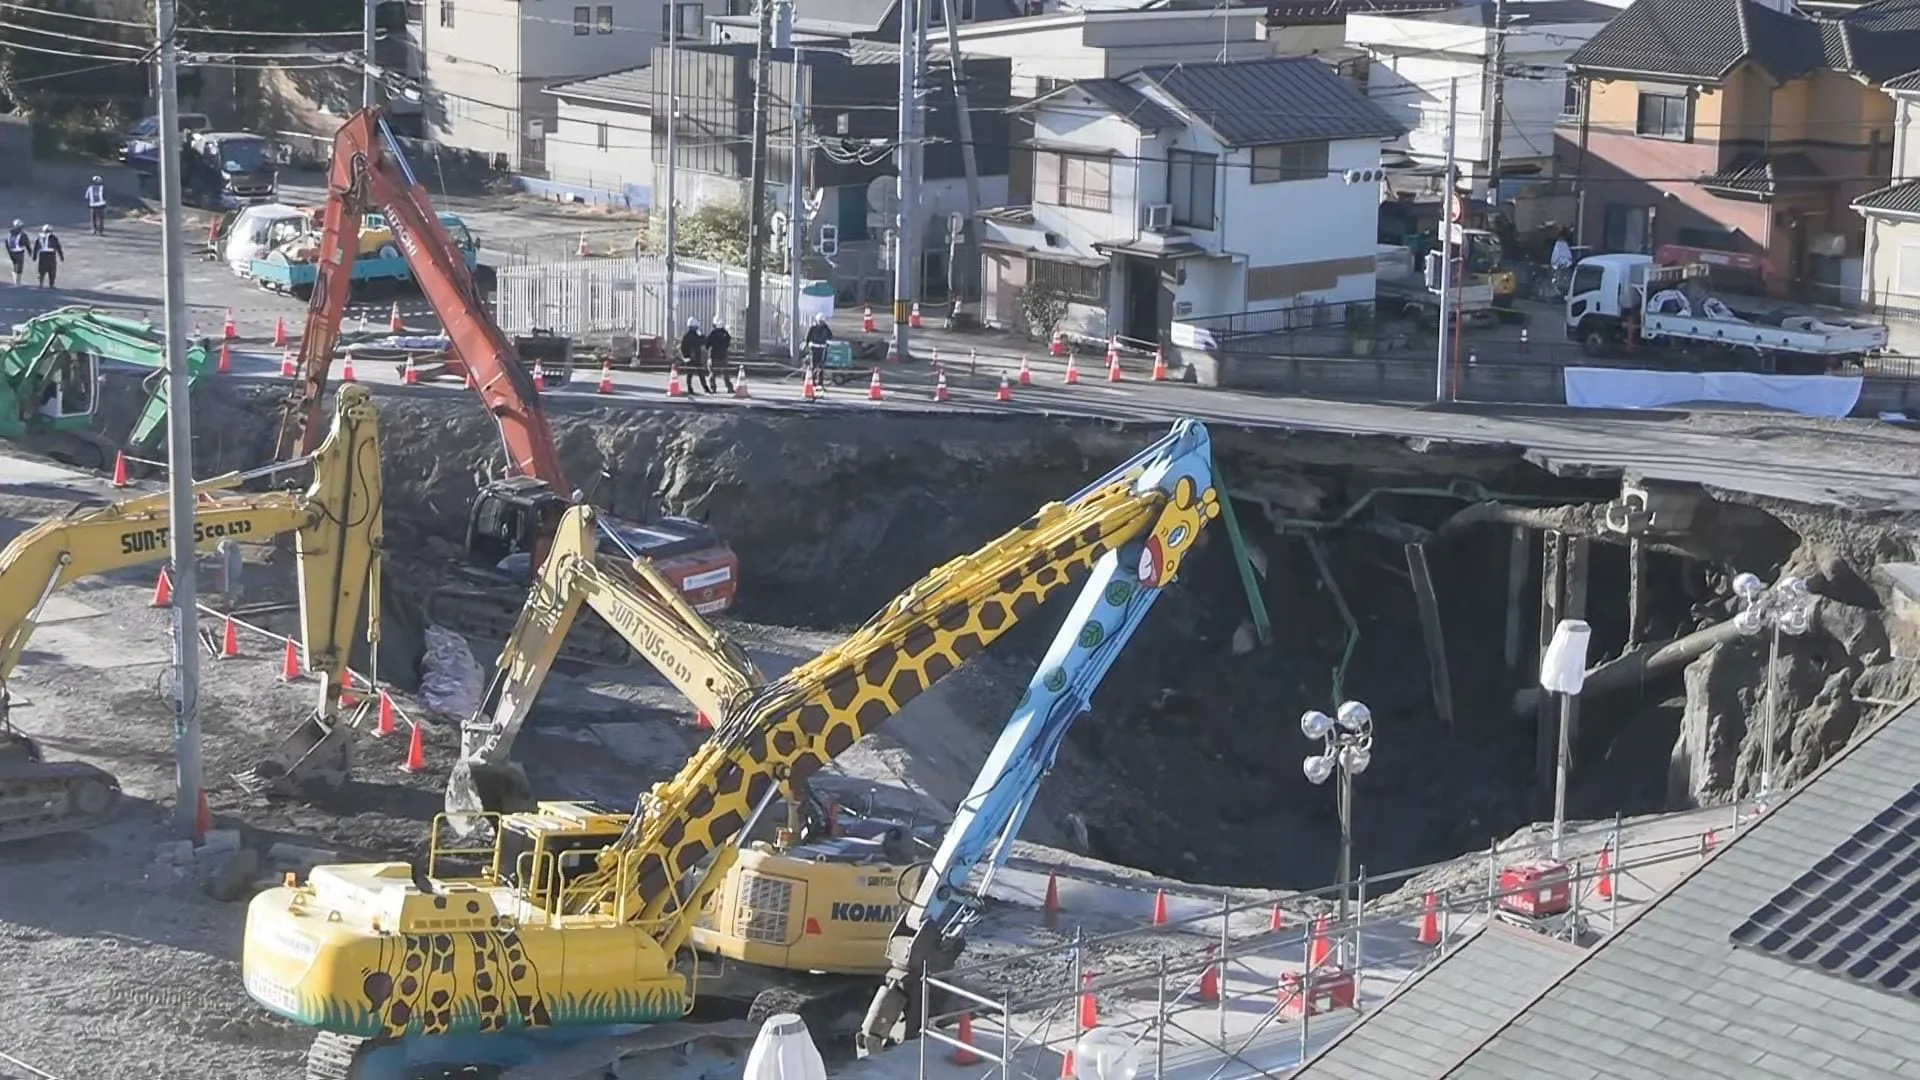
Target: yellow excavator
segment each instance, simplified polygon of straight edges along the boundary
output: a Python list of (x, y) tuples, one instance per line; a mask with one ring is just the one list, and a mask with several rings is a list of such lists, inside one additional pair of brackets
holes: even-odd
[[(382, 538), (382, 496), (375, 408), (365, 387), (341, 387), (331, 432), (310, 458), (314, 478), (306, 491), (241, 492), (247, 481), (285, 467), (219, 476), (196, 485), (195, 547), (208, 552), (223, 540), (249, 542), (293, 532), (300, 579), (301, 626), (309, 669), (324, 675), (316, 710), (253, 773), (269, 786), (297, 785), (312, 779), (334, 782), (345, 776), (349, 726), (339, 718), (339, 694), (363, 599), (372, 592), (372, 610), (378, 612), (377, 552)], [(119, 798), (119, 783), (109, 773), (81, 762), (45, 762), (36, 742), (12, 726), (8, 684), (51, 597), (59, 587), (83, 577), (165, 560), (169, 550), (169, 507), (166, 493), (76, 510), (26, 530), (0, 551), (0, 841), (17, 840), (92, 827), (108, 818)]]
[[(1141, 550), (1134, 573), (1112, 587), (1158, 586), (1171, 577), (1219, 501), (1211, 484), (1130, 461), (1064, 503), (1054, 503), (981, 549), (937, 567), (834, 648), (749, 692), (674, 777), (642, 794), (630, 814), (571, 803), (541, 803), (532, 812), (489, 815), (490, 842), (459, 841), (437, 820), (424, 868), (399, 861), (318, 866), (306, 881), (265, 890), (249, 904), (241, 966), (247, 993), (271, 1012), (320, 1030), (308, 1057), (309, 1080), (393, 1080), (424, 1075), (489, 1075), (578, 1044), (687, 1016), (699, 987), (690, 946), (707, 900), (736, 863), (738, 837), (751, 832), (776, 797), (801, 789), (808, 778), (1125, 544)], [(1184, 420), (1174, 430), (1205, 459), (1206, 429)]]

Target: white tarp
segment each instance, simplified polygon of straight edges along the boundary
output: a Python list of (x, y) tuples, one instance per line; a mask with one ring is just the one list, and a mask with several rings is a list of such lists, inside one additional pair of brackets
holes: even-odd
[(1849, 416), (1860, 398), (1863, 382), (1861, 377), (1768, 375), (1742, 372), (1697, 372), (1578, 367), (1566, 367), (1564, 374), (1566, 403), (1581, 408), (1647, 409), (1692, 404), (1750, 405), (1812, 416), (1834, 418)]

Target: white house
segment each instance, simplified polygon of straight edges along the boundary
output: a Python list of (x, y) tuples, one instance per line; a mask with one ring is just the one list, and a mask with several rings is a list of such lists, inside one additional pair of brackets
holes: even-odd
[(1445, 161), (1450, 87), (1457, 86), (1456, 164), (1478, 193), (1488, 174), (1495, 82), (1489, 75), (1497, 39), (1505, 37), (1501, 147), (1502, 177), (1550, 173), (1556, 126), (1565, 115), (1578, 113), (1577, 103), (1568, 100), (1567, 58), (1627, 5), (1586, 0), (1508, 0), (1505, 35), (1496, 29), (1496, 4), (1491, 0), (1468, 0), (1445, 10), (1390, 14), (1348, 14), (1346, 22), (1346, 44), (1367, 54), (1367, 94), (1407, 129), (1407, 135), (1395, 145), (1417, 168), (1437, 176)]
[(1216, 6), (1143, 10), (1114, 7), (1055, 12), (1038, 16), (965, 25), (957, 31), (961, 49), (966, 55), (1004, 57), (1010, 59), (1013, 97), (1024, 100), (1046, 94), (1073, 80), (1116, 78), (1150, 65), (1264, 58), (1274, 55), (1274, 46), (1262, 37), (1265, 12), (1262, 7)]
[(1851, 206), (1866, 218), (1861, 301), (1886, 316), (1891, 348), (1903, 353), (1920, 353), (1920, 69), (1884, 82), (1882, 89), (1894, 99), (1896, 112), (1893, 128), (1892, 184), (1858, 197)]
[(1070, 299), (1065, 331), (1071, 335), (1159, 341), (1171, 320), (1238, 312), (1366, 301), (1373, 299), (1379, 184), (1365, 175), (1379, 169), (1382, 142), (1404, 131), (1357, 87), (1317, 59), (1273, 59), (1147, 68), (1121, 78), (1077, 81), (1023, 106), (1034, 117), (1032, 205), (991, 210), (982, 216), (984, 319), (996, 325), (1026, 329), (1021, 297), (1035, 282), (1051, 285)]

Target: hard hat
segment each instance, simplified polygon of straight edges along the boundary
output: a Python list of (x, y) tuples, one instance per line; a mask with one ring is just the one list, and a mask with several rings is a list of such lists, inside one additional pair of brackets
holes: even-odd
[(689, 318), (687, 324), (689, 329), (697, 329), (699, 325), (697, 318)]
[(21, 219), (13, 219), (11, 223), (11, 227), (16, 229), (23, 228), (23, 223)]
[(814, 322), (821, 324), (825, 324), (827, 320), (825, 314), (817, 311), (814, 315)]
[(724, 329), (726, 326), (726, 322), (724, 318), (716, 317), (713, 324), (715, 329)]
[(102, 179), (100, 175), (94, 175), (92, 178), (92, 182), (97, 184), (102, 183)]
[(51, 234), (53, 230), (52, 224), (43, 224), (41, 231), (43, 234)]

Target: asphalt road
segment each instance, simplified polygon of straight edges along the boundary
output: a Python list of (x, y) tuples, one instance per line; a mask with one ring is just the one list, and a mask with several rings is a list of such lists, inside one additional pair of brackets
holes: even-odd
[[(1441, 444), (1521, 446), (1540, 467), (1569, 474), (1626, 475), (1688, 482), (1789, 501), (1877, 510), (1920, 510), (1920, 439), (1910, 432), (1867, 422), (1813, 422), (1773, 415), (1690, 417), (1675, 414), (1629, 415), (1529, 409), (1500, 414), (1282, 398), (1146, 381), (1147, 372), (1131, 364), (1124, 382), (1107, 384), (1095, 363), (1082, 369), (1081, 385), (1063, 386), (1059, 362), (1033, 356), (1034, 385), (1014, 387), (1012, 402), (995, 401), (999, 375), (1017, 372), (1020, 347), (1005, 340), (926, 335), (921, 340), (940, 345), (951, 374), (948, 402), (936, 401), (925, 364), (886, 368), (882, 401), (869, 401), (862, 370), (851, 385), (828, 389), (821, 402), (803, 403), (792, 375), (755, 374), (748, 401), (670, 398), (662, 373), (615, 372), (611, 397), (594, 395), (597, 373), (581, 372), (574, 386), (550, 391), (550, 408), (614, 404), (694, 408), (776, 407), (850, 413), (870, 409), (1072, 416), (1158, 422), (1181, 414), (1229, 424), (1363, 435), (1389, 435)], [(77, 194), (0, 192), (0, 214), (52, 221), (63, 232), (68, 254), (58, 291), (0, 284), (0, 317), (12, 322), (66, 304), (88, 304), (149, 314), (160, 311), (161, 254), (157, 222), (116, 218), (105, 237), (88, 236)], [(455, 198), (438, 201), (464, 216), (489, 245), (488, 259), (519, 245), (570, 246), (585, 227), (602, 242), (630, 233), (629, 226), (600, 215), (521, 200)], [(204, 334), (216, 337), (230, 308), (244, 339), (266, 340), (278, 316), (297, 334), (305, 306), (234, 277), (220, 264), (190, 259), (187, 272), (190, 312)], [(361, 365), (356, 378), (390, 393), (466, 394), (458, 383), (403, 387), (394, 368)], [(278, 379), (278, 356), (237, 350), (231, 378)], [(418, 298), (400, 305), (408, 329), (431, 333), (437, 326)], [(349, 317), (384, 325), (391, 308), (385, 301), (350, 307)], [(316, 189), (289, 183), (290, 199), (314, 198)], [(968, 374), (968, 349), (974, 348), (977, 367)]]

